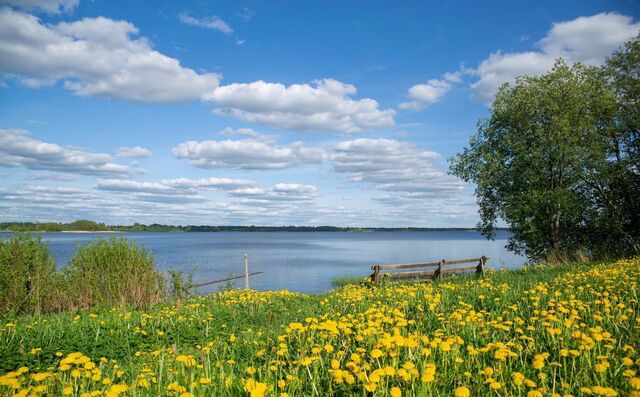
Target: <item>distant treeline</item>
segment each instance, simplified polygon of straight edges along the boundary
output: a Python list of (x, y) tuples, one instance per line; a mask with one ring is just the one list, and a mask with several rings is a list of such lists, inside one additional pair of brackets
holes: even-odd
[(284, 232), (370, 232), (383, 231), (388, 232), (411, 231), (451, 231), (476, 230), (473, 228), (420, 228), (416, 227), (394, 228), (372, 227), (347, 227), (325, 226), (225, 226), (191, 225), (184, 226), (153, 224), (148, 225), (137, 223), (130, 225), (116, 225), (108, 226), (103, 223), (99, 223), (87, 220), (79, 220), (69, 223), (61, 223), (49, 222), (45, 223), (23, 222), (16, 222), (0, 223), (0, 230), (13, 231), (59, 232), (66, 231), (96, 231), (149, 232)]
[(68, 231), (110, 231), (111, 229), (103, 223), (99, 223), (88, 220), (79, 220), (69, 223), (63, 223), (47, 222), (43, 223), (31, 222), (16, 222), (0, 223), (0, 230), (17, 231), (57, 232)]

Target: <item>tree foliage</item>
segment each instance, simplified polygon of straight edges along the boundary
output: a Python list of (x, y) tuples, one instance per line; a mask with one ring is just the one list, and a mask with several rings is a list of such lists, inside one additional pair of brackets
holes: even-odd
[(571, 255), (582, 250), (593, 256), (618, 255), (626, 253), (638, 244), (639, 189), (638, 142), (640, 74), (639, 46), (637, 38), (612, 55), (605, 68), (597, 68), (576, 64), (570, 67), (560, 58), (547, 74), (540, 76), (524, 76), (501, 88), (494, 101), (488, 118), (480, 120), (477, 133), (471, 138), (468, 148), (451, 160), (450, 172), (464, 180), (475, 184), (481, 219), (478, 226), (490, 239), (499, 220), (504, 220), (513, 231), (507, 248), (535, 259), (546, 259), (551, 255)]

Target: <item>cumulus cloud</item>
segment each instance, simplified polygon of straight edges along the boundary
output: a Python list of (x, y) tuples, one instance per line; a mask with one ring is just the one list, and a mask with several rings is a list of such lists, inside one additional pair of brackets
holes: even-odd
[(118, 193), (137, 200), (152, 202), (169, 203), (183, 203), (204, 202), (208, 201), (207, 197), (201, 194), (205, 191), (210, 190), (230, 191), (240, 189), (249, 189), (258, 185), (255, 181), (242, 179), (220, 178), (211, 177), (199, 179), (180, 178), (163, 180), (158, 182), (136, 181), (121, 179), (115, 179), (111, 178), (99, 180), (96, 186), (98, 190)]
[(403, 109), (420, 110), (440, 100), (447, 92), (451, 90), (452, 86), (447, 80), (430, 79), (427, 83), (414, 85), (408, 90), (408, 96), (411, 100), (400, 104), (399, 107)]
[(63, 182), (69, 182), (75, 180), (76, 178), (75, 176), (56, 173), (50, 172), (42, 172), (40, 173), (36, 173), (30, 174), (27, 178), (31, 180), (47, 180)]
[(83, 96), (95, 96), (140, 102), (176, 102), (200, 99), (218, 86), (219, 76), (214, 73), (200, 73), (182, 66), (178, 60), (162, 54), (154, 49), (145, 37), (137, 37), (139, 30), (127, 21), (117, 21), (102, 17), (84, 19), (69, 23), (45, 24), (35, 16), (5, 8), (0, 11), (0, 72), (16, 76), (25, 84), (34, 87), (53, 84), (62, 80), (65, 88)]
[(257, 81), (250, 83), (237, 83), (221, 86), (205, 97), (215, 105), (214, 111), (218, 114), (234, 117), (242, 120), (274, 126), (279, 128), (310, 132), (330, 131), (352, 133), (365, 131), (377, 128), (393, 126), (395, 111), (391, 109), (380, 109), (378, 102), (370, 98), (360, 99), (352, 99), (357, 91), (355, 86), (331, 79), (317, 80), (312, 84), (294, 84), (287, 86), (282, 84)]
[(391, 139), (363, 139), (340, 142), (334, 146), (331, 158), (334, 170), (345, 175), (348, 181), (370, 183), (380, 190), (404, 193), (409, 198), (435, 197), (454, 192), (461, 192), (465, 186), (463, 182), (442, 172), (435, 166), (434, 161), (440, 157), (438, 153), (419, 149), (412, 144)]
[(149, 149), (138, 146), (133, 147), (119, 147), (116, 151), (116, 157), (133, 158), (144, 158), (151, 157), (152, 153)]
[(501, 84), (515, 80), (520, 75), (536, 75), (544, 73), (552, 67), (556, 58), (562, 57), (569, 63), (580, 62), (590, 65), (601, 65), (611, 53), (625, 42), (637, 35), (640, 30), (640, 22), (634, 22), (631, 17), (613, 13), (602, 13), (593, 16), (581, 17), (569, 21), (554, 23), (545, 37), (537, 43), (538, 50), (525, 52), (506, 53), (498, 52), (492, 54), (480, 64), (475, 73), (479, 78), (472, 86), (472, 98), (490, 105)]
[(183, 194), (189, 191), (194, 191), (210, 189), (223, 190), (233, 190), (245, 188), (251, 188), (258, 185), (255, 181), (242, 179), (222, 178), (210, 177), (212, 178), (193, 179), (185, 178), (169, 179), (158, 182), (147, 182), (108, 178), (110, 179), (100, 179), (95, 187), (100, 190), (121, 192), (168, 193)]
[(317, 188), (312, 185), (308, 185), (289, 183), (278, 183), (273, 188), (266, 190), (258, 187), (238, 189), (230, 191), (230, 195), (241, 198), (240, 203), (247, 205), (278, 206), (280, 202), (303, 201), (310, 201), (316, 196)]
[(203, 28), (216, 30), (226, 34), (232, 34), (233, 30), (227, 23), (218, 16), (214, 16), (202, 18), (196, 18), (189, 15), (185, 12), (180, 13), (178, 17), (181, 23), (188, 25), (199, 27)]
[(51, 14), (60, 14), (60, 13), (73, 11), (79, 5), (79, 0), (0, 0), (0, 5), (5, 5), (29, 11), (36, 11)]
[(193, 179), (183, 178), (164, 180), (157, 182), (136, 181), (112, 178), (99, 180), (96, 186), (98, 190), (117, 193), (136, 200), (168, 203), (193, 202), (207, 202), (208, 198), (202, 194), (208, 190), (222, 191), (235, 199), (238, 205), (263, 206), (273, 207), (278, 206), (283, 202), (311, 201), (316, 195), (317, 190), (316, 186), (291, 183), (279, 183), (269, 189), (265, 189), (259, 186), (257, 182), (245, 179), (213, 178)]
[(252, 139), (262, 141), (266, 143), (274, 143), (276, 138), (272, 135), (260, 133), (250, 128), (242, 128), (234, 129), (230, 127), (227, 127), (217, 133), (220, 135), (225, 136), (241, 136)]
[(112, 157), (107, 154), (90, 152), (76, 149), (66, 148), (52, 143), (48, 143), (30, 138), (27, 131), (16, 129), (0, 129), (0, 166), (11, 167), (23, 167), (35, 170), (44, 170), (77, 174), (105, 176), (112, 175), (116, 176), (131, 175), (139, 172), (124, 165), (112, 163)]
[(326, 156), (323, 149), (309, 148), (305, 147), (302, 142), (294, 142), (285, 146), (278, 146), (269, 141), (256, 138), (238, 140), (212, 140), (183, 142), (172, 149), (173, 155), (177, 158), (186, 160), (193, 165), (202, 168), (223, 168), (260, 170), (275, 169), (280, 169), (307, 164), (321, 164)]

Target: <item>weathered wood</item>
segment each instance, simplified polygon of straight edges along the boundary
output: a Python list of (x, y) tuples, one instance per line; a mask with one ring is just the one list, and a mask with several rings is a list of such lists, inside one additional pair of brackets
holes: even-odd
[(371, 277), (372, 282), (374, 282), (374, 283), (378, 281), (378, 277), (380, 272), (380, 266), (378, 265), (374, 266), (372, 268), (373, 272), (374, 271), (370, 277)]
[(248, 262), (248, 256), (246, 253), (244, 256), (244, 289), (249, 289), (249, 281)]
[(407, 278), (425, 276), (429, 275), (430, 276), (434, 274), (434, 271), (426, 270), (428, 271), (417, 271), (407, 272), (389, 273), (383, 274), (382, 277), (386, 277), (395, 279), (396, 278)]
[(470, 266), (451, 268), (445, 269), (441, 272), (444, 273), (453, 273), (465, 271), (470, 270), (477, 270), (477, 265), (472, 265), (474, 266)]
[(484, 269), (487, 257), (483, 256), (482, 256), (479, 261), (478, 266), (477, 264), (476, 274), (479, 276), (484, 277)]
[[(370, 276), (372, 282), (377, 282), (384, 277), (390, 280), (397, 281), (403, 279), (414, 278), (422, 276), (429, 277), (434, 280), (442, 280), (444, 274), (456, 273), (471, 270), (476, 270), (476, 274), (484, 276), (485, 265), (489, 257), (483, 256), (478, 258), (464, 259), (449, 261), (443, 259), (438, 262), (433, 262), (408, 264), (375, 265), (370, 268), (374, 271)], [(407, 269), (424, 268), (425, 267), (436, 267), (435, 271), (427, 271), (393, 272), (381, 273), (385, 270), (394, 270)], [(473, 265), (460, 267), (455, 266), (467, 263), (478, 263)]]
[(377, 265), (372, 267), (373, 270), (375, 267), (379, 267), (380, 270), (392, 270), (405, 269), (425, 267), (434, 267), (438, 266), (439, 262), (430, 262), (426, 263), (404, 264)]
[[(189, 287), (191, 288), (195, 288), (213, 284), (222, 282), (229, 281), (236, 279), (243, 278), (245, 277), (244, 273), (243, 275), (231, 277), (223, 279), (207, 282), (195, 284)], [(248, 276), (251, 276), (259, 274), (264, 273), (263, 271), (259, 271), (257, 272), (253, 272), (248, 274)]]
[(473, 258), (469, 259), (463, 259), (451, 261), (447, 261), (447, 265), (454, 265), (468, 263), (472, 263), (480, 261), (483, 258)]

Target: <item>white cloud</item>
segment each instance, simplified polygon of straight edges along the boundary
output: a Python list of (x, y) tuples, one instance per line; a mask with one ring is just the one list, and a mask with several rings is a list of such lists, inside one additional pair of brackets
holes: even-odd
[(240, 203), (246, 205), (271, 206), (277, 206), (284, 202), (309, 201), (316, 197), (317, 189), (314, 185), (308, 185), (289, 183), (278, 183), (273, 188), (266, 190), (259, 188), (243, 188), (230, 191), (230, 195), (241, 198)]
[(96, 188), (100, 190), (124, 192), (145, 192), (149, 193), (162, 192), (167, 192), (172, 190), (172, 188), (161, 183), (155, 182), (145, 182), (120, 179), (103, 179), (98, 181)]
[(226, 168), (263, 170), (270, 169), (280, 169), (307, 164), (319, 164), (323, 162), (326, 153), (321, 149), (305, 148), (302, 142), (294, 142), (285, 146), (277, 146), (271, 142), (257, 139), (245, 139), (241, 140), (220, 140), (190, 141), (184, 142), (173, 148), (172, 152), (176, 158), (183, 159), (195, 166), (203, 168)]
[(151, 157), (152, 153), (149, 149), (138, 146), (133, 147), (119, 147), (116, 151), (116, 157), (133, 158), (144, 158)]
[(257, 184), (255, 181), (243, 179), (209, 177), (211, 178), (193, 179), (183, 178), (164, 180), (160, 183), (175, 188), (213, 189), (232, 190), (256, 186)]
[(226, 22), (217, 16), (213, 16), (204, 18), (196, 18), (191, 16), (184, 12), (180, 13), (178, 17), (181, 23), (188, 25), (210, 29), (216, 30), (226, 34), (232, 34), (233, 30)]
[(75, 176), (62, 174), (50, 172), (42, 172), (40, 173), (36, 173), (30, 174), (27, 178), (30, 180), (47, 180), (63, 182), (68, 182), (76, 180)]
[(273, 192), (288, 194), (292, 193), (299, 194), (305, 194), (307, 195), (316, 193), (317, 189), (315, 186), (311, 185), (294, 184), (288, 183), (290, 184), (284, 183), (279, 183), (275, 185)]
[(63, 147), (52, 143), (48, 143), (30, 138), (27, 131), (16, 129), (0, 129), (0, 166), (11, 167), (23, 167), (35, 170), (44, 170), (87, 175), (131, 175), (139, 172), (127, 166), (113, 163), (110, 155), (102, 153), (96, 153)]
[(100, 190), (122, 192), (166, 193), (183, 194), (187, 192), (193, 192), (210, 189), (219, 190), (235, 190), (245, 188), (252, 188), (258, 184), (254, 181), (242, 179), (220, 178), (211, 177), (211, 178), (196, 179), (182, 178), (163, 180), (159, 182), (150, 182), (136, 181), (121, 179), (100, 179), (95, 187)]
[(408, 92), (408, 97), (412, 100), (410, 101), (401, 103), (399, 107), (403, 109), (420, 110), (440, 100), (452, 87), (448, 81), (454, 82), (460, 78), (454, 74), (447, 74), (445, 80), (432, 79), (424, 84), (418, 84), (411, 87)]
[(535, 51), (512, 53), (505, 53), (497, 52), (492, 54), (478, 66), (475, 73), (480, 79), (472, 85), (473, 93), (473, 98), (487, 104), (491, 103), (500, 86), (504, 83), (514, 81), (516, 77), (523, 75), (537, 75), (547, 72), (553, 65), (556, 58), (562, 57), (569, 63), (580, 62), (590, 65), (598, 65), (603, 63), (608, 55), (625, 42), (637, 35), (640, 30), (640, 22), (634, 22), (631, 17), (613, 13), (602, 13), (592, 16), (580, 17), (570, 21), (555, 23), (544, 38), (536, 44), (541, 50)]
[(52, 14), (56, 14), (73, 11), (78, 5), (80, 0), (0, 0), (0, 5), (5, 5), (29, 11), (37, 11)]
[(380, 190), (407, 193), (407, 197), (422, 198), (429, 196), (440, 196), (455, 192), (462, 192), (465, 183), (455, 178), (447, 175), (436, 168), (434, 161), (440, 157), (438, 153), (419, 149), (410, 143), (381, 138), (379, 139), (359, 139), (341, 142), (335, 145), (331, 157), (334, 170), (345, 175), (348, 181), (370, 183)]
[(127, 21), (115, 21), (104, 17), (88, 18), (68, 23), (44, 24), (37, 17), (8, 9), (1, 9), (0, 14), (0, 72), (20, 77), (23, 83), (35, 87), (63, 81), (66, 88), (82, 96), (96, 96), (141, 102), (175, 102), (201, 99), (206, 94), (211, 92), (218, 86), (219, 76), (214, 73), (198, 73), (192, 69), (183, 67), (178, 60), (162, 54), (154, 49), (145, 37), (136, 37), (140, 31)]
[(358, 100), (351, 98), (357, 91), (355, 86), (330, 79), (314, 81), (314, 85), (304, 84), (294, 84), (287, 86), (282, 84), (257, 81), (250, 83), (235, 83), (219, 87), (204, 98), (214, 103), (216, 113), (234, 117), (251, 122), (260, 123), (281, 128), (307, 132), (330, 131), (352, 133), (365, 131), (377, 128), (393, 126), (395, 111), (391, 109), (381, 110), (375, 100), (368, 98)]
[(227, 127), (217, 133), (220, 135), (225, 136), (234, 136), (238, 135), (253, 139), (258, 140), (265, 142), (269, 142), (273, 143), (275, 139), (272, 135), (262, 134), (250, 128), (242, 128), (234, 129), (230, 127)]
[(240, 179), (220, 178), (210, 177), (212, 178), (195, 179), (181, 178), (164, 180), (157, 182), (136, 181), (121, 179), (100, 179), (96, 186), (98, 190), (117, 193), (125, 196), (129, 199), (134, 199), (148, 202), (169, 203), (199, 203), (209, 201), (207, 197), (200, 193), (210, 190), (229, 191), (240, 189), (249, 189), (258, 185), (255, 181)]
[(210, 202), (209, 198), (203, 195), (204, 192), (213, 190), (226, 192), (239, 205), (246, 205), (254, 207), (274, 207), (281, 206), (283, 202), (291, 202), (310, 201), (316, 196), (317, 190), (316, 186), (291, 183), (279, 183), (270, 189), (264, 189), (258, 186), (257, 182), (243, 179), (217, 178), (190, 179), (185, 178), (179, 178), (154, 182), (135, 181), (120, 179), (100, 179), (95, 188), (101, 191), (117, 193), (126, 198), (149, 202), (172, 203)]

